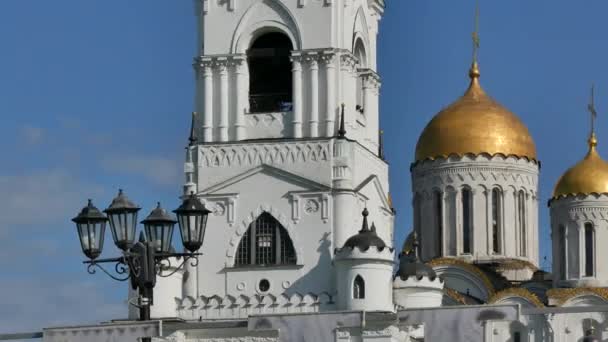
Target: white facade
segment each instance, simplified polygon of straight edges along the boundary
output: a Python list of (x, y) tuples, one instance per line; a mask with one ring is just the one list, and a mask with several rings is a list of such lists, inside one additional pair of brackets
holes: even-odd
[[(312, 1), (245, 0), (236, 2), (196, 1), (196, 12), (199, 24), (198, 56), (194, 64), (197, 83), (193, 137), (197, 141), (187, 149), (184, 194), (195, 192), (213, 212), (210, 216), (198, 267), (188, 266), (183, 276), (183, 288), (176, 304), (156, 301), (170, 307), (152, 311), (165, 313), (173, 309), (174, 315), (188, 319), (207, 318), (243, 318), (251, 314), (313, 312), (335, 309), (335, 301), (340, 295), (333, 263), (334, 253), (361, 225), (360, 213), (366, 205), (381, 237), (391, 247), (393, 239), (393, 213), (388, 200), (388, 165), (379, 157), (378, 134), (378, 97), (379, 79), (375, 72), (377, 23), (383, 11), (382, 1)], [(291, 77), (291, 103), (276, 111), (260, 112), (250, 86), (254, 75), (256, 42), (267, 34), (279, 32), (291, 42), (287, 71)], [(279, 227), (272, 243), (277, 245), (268, 260), (260, 260), (263, 249), (258, 226), (262, 215)], [(346, 138), (338, 138), (340, 103), (344, 103)], [(384, 307), (392, 311), (391, 291), (388, 285), (383, 287)], [(384, 268), (389, 284), (392, 273), (392, 260)], [(160, 290), (154, 296), (167, 296), (170, 292)], [(288, 252), (291, 243), (293, 256)]]
[[(145, 336), (172, 342), (326, 341), (347, 342), (462, 341), (515, 342), (528, 341), (579, 342), (586, 336), (608, 339), (608, 289), (608, 271), (600, 245), (605, 238), (608, 198), (604, 195), (559, 198), (551, 201), (554, 275), (539, 271), (538, 196), (539, 164), (533, 160), (500, 155), (470, 154), (418, 161), (412, 165), (414, 224), (419, 240), (422, 263), (417, 258), (394, 277), (393, 212), (389, 199), (388, 164), (382, 159), (378, 136), (379, 119), (378, 100), (380, 82), (376, 70), (376, 38), (384, 0), (195, 0), (198, 34), (195, 62), (196, 92), (192, 142), (186, 152), (184, 194), (195, 193), (211, 211), (198, 265), (187, 262), (185, 270), (158, 281), (151, 316), (170, 319), (146, 323), (115, 322), (86, 327), (44, 329), (44, 342), (130, 340)], [(256, 92), (259, 67), (252, 59), (274, 57), (280, 66), (269, 75), (281, 81), (290, 80), (280, 94)], [(375, 245), (344, 246), (357, 232), (373, 232)], [(279, 34), (282, 50), (291, 45), (287, 54), (281, 55), (271, 42), (258, 43), (270, 34)], [(369, 211), (370, 231), (359, 214), (365, 207)], [(346, 134), (338, 131), (343, 102)], [(592, 244), (591, 272), (586, 252)], [(591, 240), (585, 234), (587, 227), (592, 227)]]
[(562, 198), (553, 199), (550, 203), (553, 260), (554, 286), (559, 287), (603, 287), (608, 286), (608, 265), (604, 261), (608, 255), (608, 251), (604, 250), (599, 242), (608, 240), (607, 230), (608, 226), (608, 196), (593, 194), (591, 195), (570, 196)]
[[(425, 160), (417, 163), (412, 167), (412, 184), (414, 196), (414, 225), (420, 239), (422, 261), (440, 257), (456, 257), (471, 262), (490, 262), (506, 259), (516, 259), (528, 262), (537, 267), (539, 258), (538, 221), (538, 176), (539, 168), (537, 162), (521, 158), (481, 154), (479, 155), (451, 156), (446, 159)], [(466, 189), (470, 191), (469, 216), (469, 246), (465, 245), (465, 205), (463, 201), (463, 193)], [(532, 276), (532, 271), (525, 275), (528, 279), (512, 279), (515, 280), (527, 280)], [(496, 230), (496, 244), (493, 236)]]

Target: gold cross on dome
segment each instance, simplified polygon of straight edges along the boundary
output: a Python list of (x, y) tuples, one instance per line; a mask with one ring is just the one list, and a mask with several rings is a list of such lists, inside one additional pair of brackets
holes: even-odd
[(597, 114), (595, 107), (594, 100), (594, 85), (593, 83), (591, 87), (590, 98), (590, 103), (589, 103), (587, 108), (591, 115), (591, 132), (593, 135), (594, 131), (595, 121)]
[(479, 0), (477, 0), (476, 5), (475, 19), (474, 30), (472, 34), (473, 46), (473, 61), (477, 63), (477, 59), (478, 51), (480, 46), (479, 29)]

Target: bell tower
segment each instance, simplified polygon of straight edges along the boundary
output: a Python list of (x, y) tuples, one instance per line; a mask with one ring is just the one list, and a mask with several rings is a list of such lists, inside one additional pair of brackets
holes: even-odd
[(312, 312), (332, 309), (337, 295), (333, 258), (335, 249), (341, 247), (362, 226), (360, 213), (367, 204), (370, 223), (380, 227), (376, 233), (391, 248), (393, 239), (393, 212), (388, 199), (388, 164), (383, 160), (379, 132), (378, 100), (380, 79), (376, 71), (376, 37), (384, 6), (384, 0), (195, 0), (195, 13), (198, 21), (197, 54), (194, 59), (196, 90), (191, 135), (185, 165), (186, 181), (184, 193), (195, 192), (211, 211), (199, 265), (190, 265), (183, 276), (183, 294), (178, 304), (178, 316), (185, 318), (221, 318), (244, 317), (253, 313)]
[(345, 120), (350, 138), (356, 139), (371, 150), (378, 150), (378, 108), (379, 78), (376, 72), (376, 38), (379, 20), (383, 12), (384, 1), (338, 0), (293, 0), (223, 1), (195, 0), (199, 31), (195, 62), (196, 86), (197, 137), (200, 142), (222, 142), (258, 139), (331, 137), (337, 134), (340, 103), (348, 105)]

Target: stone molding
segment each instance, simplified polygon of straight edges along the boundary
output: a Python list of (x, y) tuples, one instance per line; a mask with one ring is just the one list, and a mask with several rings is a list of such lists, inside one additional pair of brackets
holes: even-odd
[(255, 166), (263, 164), (274, 165), (319, 162), (326, 162), (332, 157), (332, 144), (327, 141), (293, 141), (281, 143), (255, 143), (241, 144), (243, 143), (209, 146), (199, 145), (199, 168), (205, 168), (229, 167), (242, 166)]
[(194, 58), (193, 68), (196, 70), (199, 76), (203, 76), (205, 71), (214, 70), (223, 71), (225, 72), (228, 67), (232, 68), (236, 68), (242, 65), (246, 62), (247, 58), (246, 54), (232, 54), (228, 55), (213, 55), (201, 56)]
[(278, 296), (275, 296), (271, 294), (261, 295), (256, 294), (251, 296), (242, 295), (235, 297), (229, 295), (224, 297), (216, 296), (207, 297), (203, 296), (196, 298), (190, 297), (186, 297), (182, 299), (176, 299), (177, 308), (179, 317), (184, 319), (245, 318), (254, 314), (267, 314), (298, 313), (317, 312), (335, 309), (334, 297), (327, 293), (314, 294), (312, 293), (302, 294), (297, 293), (289, 294), (284, 293)]
[(389, 262), (392, 264), (394, 261), (394, 252), (393, 248), (387, 247), (380, 249), (372, 245), (368, 250), (362, 250), (358, 247), (352, 248), (348, 247), (344, 247), (336, 250), (335, 261), (348, 260), (357, 259), (368, 260), (376, 260), (384, 262)]
[(549, 300), (555, 301), (556, 306), (562, 306), (566, 304), (573, 299), (578, 297), (589, 296), (595, 296), (608, 303), (608, 288), (590, 287), (581, 287), (577, 288), (557, 288), (549, 289), (546, 293)]
[(535, 294), (524, 288), (510, 288), (503, 290), (496, 293), (488, 300), (488, 303), (494, 304), (494, 303), (498, 304), (502, 303), (507, 302), (509, 298), (520, 298), (528, 302), (532, 305), (536, 307), (541, 308), (545, 306)]
[(481, 280), (489, 294), (489, 297), (493, 296), (496, 292), (494, 286), (486, 274), (482, 272), (479, 268), (471, 264), (456, 258), (438, 258), (434, 259), (427, 263), (429, 266), (436, 270), (441, 267), (447, 268), (451, 267), (455, 267), (459, 268)]

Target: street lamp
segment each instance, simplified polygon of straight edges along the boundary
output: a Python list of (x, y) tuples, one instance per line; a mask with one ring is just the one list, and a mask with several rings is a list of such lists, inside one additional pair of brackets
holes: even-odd
[[(150, 307), (153, 303), (153, 291), (157, 276), (169, 277), (182, 268), (189, 259), (193, 267), (197, 266), (200, 253), (196, 253), (202, 245), (209, 211), (193, 193), (185, 198), (179, 208), (174, 210), (179, 220), (174, 220), (169, 213), (159, 205), (143, 221), (145, 236), (141, 232), (139, 241), (135, 243), (137, 215), (140, 208), (128, 199), (121, 189), (108, 208), (104, 210), (108, 217), (93, 205), (91, 200), (72, 221), (76, 223), (80, 242), (83, 252), (89, 259), (83, 263), (88, 264), (87, 271), (93, 275), (98, 268), (112, 278), (119, 281), (131, 280), (131, 286), (139, 292), (138, 303), (130, 303), (140, 308), (140, 320), (150, 320)], [(122, 256), (114, 258), (98, 259), (103, 249), (105, 225), (109, 221), (114, 243), (122, 251)], [(171, 244), (175, 223), (179, 224), (183, 245), (187, 252), (183, 253), (174, 253)], [(164, 271), (171, 269), (171, 258), (183, 258), (182, 263), (168, 274)], [(112, 273), (102, 266), (108, 263), (114, 263), (114, 272)]]
[(173, 212), (177, 215), (184, 247), (191, 252), (197, 251), (202, 245), (205, 232), (208, 215), (211, 211), (207, 210), (201, 202), (196, 197), (192, 191), (189, 196), (183, 201), (181, 206)]

